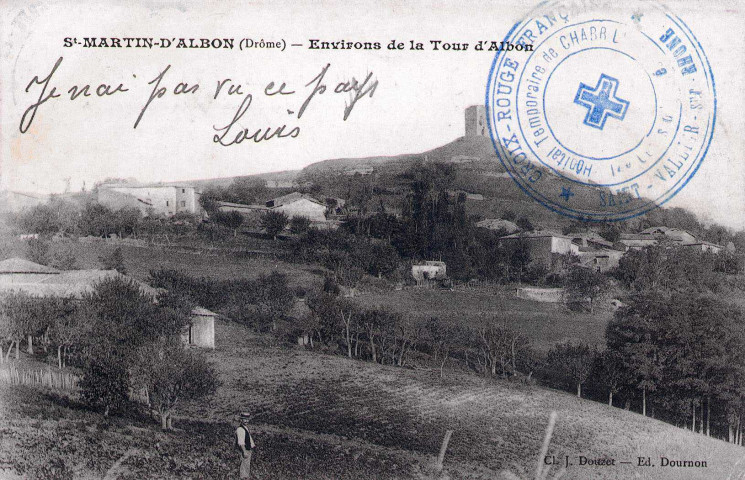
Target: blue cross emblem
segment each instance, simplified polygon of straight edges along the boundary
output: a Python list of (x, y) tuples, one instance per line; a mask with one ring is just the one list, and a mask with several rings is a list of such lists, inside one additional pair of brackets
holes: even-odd
[(575, 193), (571, 191), (571, 186), (567, 188), (567, 187), (562, 186), (561, 188), (562, 190), (561, 194), (559, 196), (564, 198), (566, 203), (567, 202), (569, 201), (570, 197), (575, 195)]
[(597, 85), (593, 88), (581, 82), (573, 103), (586, 107), (588, 111), (583, 122), (585, 125), (602, 130), (608, 117), (612, 117), (623, 121), (630, 102), (616, 97), (616, 92), (619, 84), (618, 80), (602, 73)]

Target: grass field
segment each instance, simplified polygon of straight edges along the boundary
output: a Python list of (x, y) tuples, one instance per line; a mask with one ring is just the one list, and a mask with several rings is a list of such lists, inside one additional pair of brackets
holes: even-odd
[(303, 350), (274, 346), (269, 338), (254, 335), (239, 325), (218, 322), (216, 351), (209, 353), (224, 383), (213, 399), (187, 406), (175, 423), (176, 433), (164, 434), (152, 423), (136, 414), (109, 420), (83, 409), (74, 401), (27, 387), (0, 387), (0, 469), (1, 478), (100, 478), (115, 465), (108, 478), (232, 478), (239, 462), (231, 442), (236, 413), (248, 409), (256, 414), (252, 422), (258, 447), (255, 463), (256, 478), (344, 479), (349, 478), (433, 478), (431, 467), (446, 429), (455, 430), (445, 460), (445, 473), (452, 479), (498, 479), (502, 470), (533, 472), (550, 411), (557, 411), (557, 422), (548, 455), (569, 456), (607, 457), (636, 463), (639, 456), (652, 458), (652, 463), (659, 464), (659, 457), (707, 461), (707, 469), (618, 466), (612, 467), (570, 466), (564, 478), (647, 478), (651, 479), (738, 478), (745, 472), (743, 449), (619, 409), (550, 390), (501, 380), (488, 381), (476, 376), (449, 374), (441, 381), (435, 373), (370, 364)]
[[(134, 411), (110, 420), (83, 408), (76, 400), (41, 388), (0, 385), (0, 478), (235, 478), (239, 462), (231, 437), (238, 411), (255, 411), (253, 423), (258, 449), (255, 458), (256, 478), (357, 479), (434, 478), (431, 467), (446, 429), (454, 430), (445, 461), (445, 476), (454, 479), (499, 479), (503, 470), (533, 472), (550, 412), (557, 411), (557, 424), (548, 453), (560, 459), (569, 454), (575, 464), (579, 455), (633, 462), (613, 467), (570, 466), (563, 478), (647, 478), (651, 479), (740, 478), (745, 474), (745, 449), (688, 432), (640, 415), (575, 397), (569, 394), (506, 380), (491, 380), (450, 370), (441, 380), (438, 372), (383, 366), (279, 345), (270, 337), (258, 336), (236, 323), (217, 321), (217, 349), (208, 353), (224, 383), (213, 398), (184, 406), (173, 433), (160, 433), (156, 423)], [(557, 342), (569, 340), (600, 344), (612, 309), (602, 304), (593, 315), (570, 312), (565, 306), (517, 299), (508, 286), (450, 290), (410, 289), (382, 294), (367, 292), (354, 299), (364, 306), (383, 306), (416, 320), (436, 315), (451, 321), (477, 323), (494, 316), (530, 336), (535, 347), (545, 350)], [(292, 283), (307, 288), (321, 283), (320, 272), (310, 266), (295, 265), (264, 258), (198, 255), (179, 250), (123, 247), (126, 266), (133, 276), (144, 280), (150, 270), (161, 266), (219, 279), (252, 278), (275, 269), (288, 274)], [(99, 268), (97, 257), (114, 249), (107, 244), (73, 244), (80, 268)], [(633, 466), (641, 455), (659, 464), (660, 455), (671, 459), (707, 461), (707, 469)]]
[[(401, 313), (406, 319), (421, 320), (435, 316), (455, 322), (477, 324), (484, 320), (495, 317), (528, 336), (535, 348), (546, 351), (554, 344), (566, 341), (581, 342), (603, 346), (605, 326), (613, 314), (607, 302), (598, 306), (593, 314), (572, 312), (565, 305), (538, 302), (517, 298), (514, 293), (514, 286), (494, 286), (450, 290), (419, 288), (381, 292), (380, 288), (370, 288), (354, 299), (358, 304), (368, 307), (381, 307)], [(184, 249), (123, 246), (124, 262), (130, 276), (146, 281), (151, 270), (161, 268), (176, 269), (194, 276), (203, 276), (221, 280), (240, 279), (252, 279), (275, 270), (286, 274), (292, 286), (300, 286), (308, 290), (321, 287), (323, 281), (322, 272), (317, 266), (289, 263), (266, 256), (252, 257), (230, 254), (198, 254)], [(101, 268), (99, 257), (111, 253), (116, 245), (103, 242), (89, 244), (70, 242), (65, 244), (75, 254), (78, 268)], [(7, 256), (22, 256), (24, 252), (23, 242), (9, 243)], [(53, 244), (52, 248), (60, 248)]]
[[(176, 247), (140, 247), (124, 245), (121, 247), (128, 274), (140, 280), (147, 280), (149, 272), (161, 268), (176, 269), (194, 276), (203, 276), (220, 280), (243, 279), (255, 279), (261, 274), (267, 274), (274, 270), (285, 273), (293, 286), (302, 286), (306, 288), (322, 284), (322, 275), (312, 266), (289, 263), (273, 259), (270, 255), (262, 256), (249, 256), (226, 252), (209, 254)], [(99, 257), (110, 254), (118, 245), (112, 242), (83, 243), (71, 241), (51, 244), (51, 251), (62, 248), (69, 249), (75, 256), (77, 269), (102, 269)], [(24, 242), (13, 239), (7, 241), (0, 239), (4, 243), (0, 259), (16, 256), (25, 256), (26, 247)], [(271, 239), (262, 243), (272, 243)]]
[(570, 311), (564, 304), (545, 303), (516, 298), (513, 287), (505, 286), (467, 288), (452, 291), (440, 289), (409, 289), (375, 295), (362, 295), (354, 299), (360, 304), (367, 307), (379, 307), (398, 312), (408, 318), (425, 320), (434, 316), (454, 322), (476, 325), (488, 319), (497, 318), (515, 330), (525, 334), (530, 338), (534, 347), (540, 350), (549, 350), (553, 344), (567, 341), (587, 343), (591, 345), (603, 346), (605, 327), (612, 317), (612, 311), (607, 302), (598, 306), (593, 314)]

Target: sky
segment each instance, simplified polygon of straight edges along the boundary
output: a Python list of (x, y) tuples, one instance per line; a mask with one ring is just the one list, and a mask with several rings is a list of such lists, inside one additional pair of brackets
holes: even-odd
[[(28, 2), (1, 0), (0, 61), (0, 188), (43, 193), (63, 192), (68, 178), (72, 191), (108, 177), (134, 177), (141, 181), (169, 181), (233, 176), (296, 169), (330, 158), (417, 153), (448, 143), (463, 134), (463, 110), (471, 104), (482, 104), (493, 53), (472, 50), (477, 40), (500, 41), (513, 24), (528, 14), (537, 2), (424, 2), (288, 1), (268, 2), (76, 1)], [(667, 205), (688, 207), (703, 219), (739, 229), (745, 228), (745, 124), (743, 90), (745, 3), (733, 1), (673, 1), (665, 5), (687, 23), (707, 53), (717, 85), (718, 109), (714, 138), (706, 159), (692, 181)], [(65, 37), (82, 41), (84, 37), (228, 38), (286, 42), (285, 50), (267, 49), (86, 48), (65, 46)], [(250, 92), (251, 103), (238, 123), (245, 129), (274, 131), (285, 124), (284, 136), (299, 126), (297, 137), (221, 146), (213, 141), (216, 129), (228, 125)], [(378, 84), (373, 96), (360, 98), (344, 121), (348, 93), (333, 93), (334, 86), (354, 78), (361, 82), (369, 73)], [(26, 134), (19, 131), (24, 112), (38, 100), (43, 86), (35, 83), (25, 92), (35, 75), (45, 80), (59, 58), (63, 58), (46, 87), (63, 94), (40, 105)], [(308, 50), (309, 40), (381, 42), (382, 50)], [(92, 90), (102, 83), (129, 89), (109, 96), (70, 99), (69, 88), (90, 84)], [(328, 64), (323, 80), (328, 90), (313, 96), (300, 119), (296, 114), (315, 86), (312, 82)], [(432, 51), (430, 39), (471, 44), (468, 51)], [(158, 84), (167, 92), (149, 103), (136, 128), (132, 128), (151, 95), (157, 77), (170, 65)], [(278, 88), (284, 81), (294, 94), (266, 96), (264, 90), (270, 81)], [(179, 82), (200, 86), (195, 93), (172, 93)], [(408, 50), (410, 39), (424, 43), (426, 51)], [(229, 85), (240, 85), (244, 95), (226, 95)], [(404, 43), (404, 50), (389, 50), (385, 47), (392, 40)], [(231, 79), (214, 99), (218, 81)]]

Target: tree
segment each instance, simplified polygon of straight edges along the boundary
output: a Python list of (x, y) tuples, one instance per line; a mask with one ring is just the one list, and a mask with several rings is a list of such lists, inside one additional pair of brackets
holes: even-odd
[(691, 248), (677, 246), (669, 242), (660, 242), (658, 245), (641, 250), (628, 252), (622, 257), (614, 274), (625, 286), (638, 292), (653, 291), (672, 293), (698, 292), (702, 293), (719, 291), (722, 281), (721, 275), (716, 274), (715, 269), (718, 265), (717, 258), (714, 254), (707, 252), (698, 252)]
[(393, 314), (393, 323), (395, 327), (394, 346), (392, 353), (392, 358), (393, 364), (401, 367), (405, 366), (407, 355), (415, 343), (419, 341), (422, 333), (422, 327), (421, 323), (413, 319), (408, 321), (403, 319), (398, 315)]
[(268, 195), (268, 191), (265, 180), (261, 178), (237, 178), (227, 188), (225, 192), (225, 200), (237, 203), (246, 204), (252, 204), (257, 203), (260, 199), (264, 198)]
[(383, 362), (383, 356), (381, 350), (381, 339), (392, 335), (397, 320), (394, 315), (381, 309), (373, 309), (360, 312), (359, 318), (359, 323), (366, 334), (369, 345), (371, 358), (373, 362)]
[(127, 403), (129, 390), (129, 376), (126, 363), (122, 361), (121, 357), (114, 352), (107, 350), (105, 346), (98, 345), (88, 355), (83, 368), (83, 374), (79, 384), (82, 400), (91, 407), (103, 409), (104, 417), (116, 411)]
[(199, 196), (199, 202), (201, 207), (206, 211), (208, 215), (212, 216), (218, 211), (220, 203), (220, 192), (215, 190), (214, 188), (208, 188), (203, 191), (202, 195)]
[(425, 329), (428, 334), (427, 339), (433, 352), (433, 360), (439, 364), (440, 378), (442, 378), (445, 365), (455, 351), (463, 346), (467, 341), (468, 336), (465, 328), (458, 324), (446, 322), (437, 317), (432, 317), (426, 322)]
[(38, 205), (20, 214), (16, 218), (16, 222), (19, 228), (24, 232), (38, 234), (48, 234), (56, 231), (53, 213), (46, 205)]
[(498, 319), (495, 318), (488, 321), (487, 324), (478, 329), (477, 334), (480, 351), (480, 357), (479, 361), (484, 370), (485, 374), (494, 376), (499, 372), (504, 378), (511, 371), (514, 376), (516, 373), (516, 358), (519, 350), (527, 345), (527, 343), (521, 334), (511, 329)]
[(620, 238), (621, 230), (617, 224), (613, 223), (604, 223), (602, 227), (598, 233), (601, 237), (610, 242), (615, 244)]
[(148, 342), (138, 349), (133, 363), (132, 372), (133, 386), (144, 388), (150, 405), (158, 414), (163, 430), (172, 430), (172, 414), (180, 402), (203, 397), (215, 392), (219, 385), (217, 374), (213, 367), (199, 354), (187, 349), (176, 339), (172, 337), (167, 339)]
[(19, 359), (20, 343), (23, 339), (27, 339), (27, 352), (33, 355), (33, 338), (45, 332), (49, 326), (60, 313), (60, 301), (53, 298), (41, 298), (33, 297), (25, 293), (12, 292), (3, 296), (0, 302), (0, 320), (3, 337), (11, 340), (6, 356), (6, 360), (9, 356), (13, 345), (15, 345), (15, 358)]
[(606, 350), (600, 357), (600, 377), (603, 384), (608, 390), (608, 405), (613, 406), (613, 397), (620, 389), (623, 384), (625, 372), (623, 366), (623, 359), (616, 351)]
[(89, 202), (83, 209), (79, 221), (79, 231), (84, 235), (104, 237), (116, 231), (115, 214), (111, 209), (97, 202)]
[(293, 216), (290, 220), (290, 232), (296, 235), (300, 235), (305, 233), (309, 230), (311, 223), (310, 219), (306, 217), (302, 216)]
[(79, 304), (70, 300), (63, 301), (64, 311), (56, 317), (53, 323), (50, 327), (50, 338), (53, 343), (57, 345), (57, 352), (58, 368), (63, 368), (66, 364), (69, 349), (76, 346), (82, 346), (90, 335), (95, 315), (88, 304)]
[(95, 286), (94, 291), (84, 296), (83, 303), (94, 313), (95, 318), (85, 346), (86, 355), (83, 361), (83, 377), (81, 384), (81, 397), (93, 407), (102, 408), (106, 414), (119, 408), (126, 402), (129, 389), (129, 371), (132, 367), (136, 352), (141, 346), (154, 339), (178, 338), (190, 321), (185, 311), (188, 304), (183, 301), (170, 301), (166, 297), (156, 303), (154, 298), (142, 292), (137, 284), (125, 278), (115, 277), (104, 280)]
[(666, 303), (650, 295), (637, 297), (631, 300), (630, 304), (618, 310), (613, 319), (607, 326), (605, 336), (608, 351), (617, 353), (622, 360), (623, 369), (627, 372), (626, 383), (630, 388), (642, 391), (642, 413), (646, 416), (648, 392), (656, 390), (661, 380), (662, 371), (658, 335), (658, 319), (667, 317), (664, 313)]
[(508, 257), (509, 261), (509, 265), (512, 272), (512, 276), (514, 277), (517, 271), (517, 278), (518, 282), (522, 282), (525, 271), (532, 260), (530, 245), (526, 238), (521, 234), (516, 243), (510, 252)]
[(347, 251), (338, 249), (334, 249), (322, 256), (322, 264), (327, 268), (332, 271), (335, 282), (340, 285), (346, 287), (350, 290), (350, 295), (354, 295), (356, 288), (364, 275), (363, 266), (366, 262), (365, 258), (362, 258), (358, 255), (354, 256)]
[(353, 357), (354, 336), (357, 332), (359, 313), (355, 305), (348, 301), (333, 294), (322, 292), (308, 298), (307, 304), (313, 315), (315, 315), (320, 325), (319, 332), (323, 332), (324, 340), (329, 340), (333, 337), (340, 339), (346, 349), (346, 353), (349, 358)]
[(292, 308), (294, 303), (295, 297), (294, 291), (289, 287), (286, 275), (274, 271), (268, 275), (261, 274), (257, 283), (257, 289), (256, 300), (259, 310), (263, 317), (271, 320), (272, 330), (276, 330), (277, 326), (277, 321), (286, 315)]
[(745, 394), (742, 387), (745, 366), (742, 358), (745, 348), (744, 325), (741, 311), (718, 298), (689, 291), (670, 295), (659, 292), (648, 293), (631, 298), (628, 305), (618, 310), (606, 330), (607, 350), (619, 355), (624, 371), (624, 385), (642, 392), (642, 413), (646, 415), (648, 402), (648, 392), (655, 392), (654, 405), (660, 406), (667, 420), (684, 423), (689, 419), (692, 430), (697, 423), (703, 431), (705, 403), (707, 407), (706, 424), (709, 431), (712, 406), (720, 406), (720, 421), (739, 431), (739, 420)]
[(265, 229), (266, 233), (271, 236), (276, 240), (277, 235), (284, 230), (288, 222), (288, 216), (283, 212), (275, 210), (270, 210), (261, 217), (261, 227)]
[(49, 243), (45, 240), (38, 238), (33, 238), (27, 241), (27, 256), (30, 261), (43, 265), (47, 265), (50, 263), (49, 252)]
[(369, 255), (366, 260), (366, 270), (369, 274), (378, 276), (379, 279), (384, 275), (388, 275), (394, 272), (400, 264), (401, 260), (395, 249), (387, 242), (376, 242), (369, 245)]
[(582, 343), (575, 345), (568, 342), (567, 343), (555, 345), (549, 352), (547, 358), (547, 363), (550, 367), (554, 371), (576, 385), (577, 397), (581, 399), (582, 386), (589, 376), (592, 370), (595, 359), (597, 354), (587, 345)]
[(237, 231), (243, 222), (244, 218), (239, 212), (235, 211), (225, 212), (217, 211), (212, 215), (212, 219), (218, 224), (233, 231), (233, 235), (237, 237)]
[(132, 207), (125, 207), (117, 211), (113, 212), (112, 227), (119, 235), (121, 237), (128, 235), (132, 235), (136, 236), (139, 228), (142, 222), (142, 213), (138, 208)]
[(309, 309), (309, 315), (308, 324), (310, 328), (316, 335), (319, 342), (323, 344), (329, 343), (336, 334), (337, 330), (336, 325), (336, 319), (334, 310), (336, 305), (337, 293), (324, 290), (316, 292), (308, 296), (306, 303)]
[(608, 279), (605, 275), (595, 270), (577, 265), (574, 265), (570, 270), (566, 283), (566, 289), (572, 302), (582, 303), (589, 302), (589, 307), (590, 313), (593, 313), (594, 302), (599, 298), (606, 294), (610, 286)]
[(103, 255), (99, 256), (99, 260), (104, 270), (114, 270), (126, 276), (127, 270), (124, 264), (124, 258), (123, 253), (121, 247), (116, 247), (111, 253), (107, 255)]

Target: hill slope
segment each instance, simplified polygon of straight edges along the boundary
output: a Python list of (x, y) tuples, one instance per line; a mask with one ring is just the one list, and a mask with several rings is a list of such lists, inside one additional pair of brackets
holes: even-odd
[[(568, 218), (550, 211), (520, 189), (506, 171), (495, 152), (491, 140), (480, 136), (460, 137), (442, 146), (420, 153), (377, 157), (332, 159), (315, 163), (304, 168), (298, 178), (322, 186), (325, 192), (343, 197), (350, 191), (350, 182), (367, 182), (386, 195), (391, 196), (390, 192), (405, 193), (406, 179), (400, 178), (401, 174), (420, 164), (441, 163), (453, 165), (457, 174), (454, 189), (482, 195), (483, 199), (468, 202), (469, 213), (485, 218), (494, 218), (509, 210), (528, 217), (535, 223), (545, 227), (558, 228), (570, 222)], [(595, 190), (584, 189), (575, 193), (572, 199), (573, 208), (580, 211), (595, 211), (598, 207), (598, 192), (608, 190), (599, 188)], [(557, 202), (563, 185), (567, 182), (550, 171), (544, 169), (543, 191), (555, 191)], [(387, 206), (394, 207), (401, 202), (403, 196), (395, 194), (384, 202)], [(364, 172), (363, 177), (355, 176), (355, 172)], [(377, 204), (370, 206), (377, 208)]]
[(418, 162), (461, 163), (473, 163), (484, 162), (497, 171), (505, 172), (500, 163), (489, 138), (480, 137), (461, 137), (451, 142), (439, 147), (420, 153), (405, 154), (393, 156), (384, 156), (353, 158), (341, 158), (325, 160), (311, 164), (302, 170), (303, 174), (310, 175), (342, 172), (370, 167), (390, 172), (400, 173)]
[[(375, 365), (302, 350), (280, 348), (232, 323), (217, 323), (217, 350), (211, 353), (224, 384), (213, 400), (187, 406), (188, 417), (177, 418), (175, 434), (163, 434), (143, 418), (105, 420), (100, 415), (81, 410), (77, 404), (23, 387), (4, 388), (0, 393), (2, 443), (0, 468), (13, 468), (3, 478), (25, 475), (37, 478), (54, 478), (49, 472), (81, 478), (99, 478), (117, 462), (114, 478), (225, 478), (237, 471), (238, 459), (231, 444), (236, 412), (252, 410), (257, 453), (254, 465), (259, 478), (418, 478), (433, 478), (430, 468), (446, 429), (454, 431), (445, 459), (445, 471), (451, 479), (500, 479), (503, 468), (515, 473), (534, 471), (550, 411), (557, 411), (557, 423), (548, 453), (562, 460), (566, 454), (574, 464), (568, 468), (564, 479), (623, 478), (678, 479), (740, 478), (745, 469), (741, 464), (742, 448), (686, 431), (640, 415), (550, 390), (504, 381), (485, 381), (479, 377), (449, 373), (441, 381), (436, 373)], [(706, 461), (707, 468), (661, 468), (660, 456), (672, 459)], [(579, 455), (617, 459), (614, 467), (578, 466)], [(637, 467), (637, 457), (650, 457), (654, 467)], [(552, 466), (552, 476), (561, 469)]]

